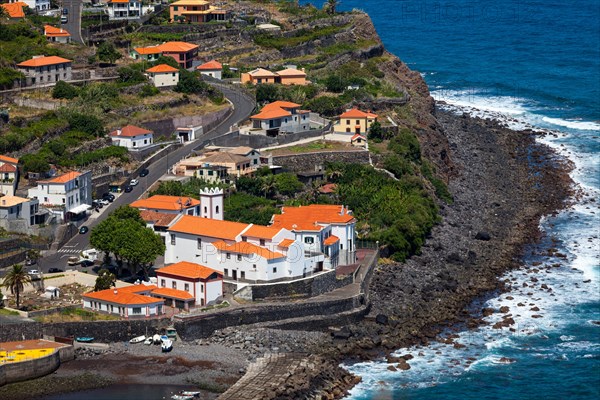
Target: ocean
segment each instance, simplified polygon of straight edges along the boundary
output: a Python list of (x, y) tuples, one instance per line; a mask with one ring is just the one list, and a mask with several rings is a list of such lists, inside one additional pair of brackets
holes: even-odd
[[(361, 9), (369, 14), (387, 49), (423, 75), (435, 99), (446, 103), (445, 109), (498, 119), (514, 129), (528, 127), (553, 133), (539, 139), (575, 163), (572, 177), (583, 195), (569, 208), (540, 222), (547, 241), (538, 245), (540, 249), (555, 248), (567, 257), (539, 258), (535, 245), (530, 247), (521, 269), (510, 272), (503, 278), (513, 280), (515, 290), (480, 300), (473, 308), (508, 306), (515, 321), (515, 332), (491, 327), (501, 316), (495, 313), (485, 319), (492, 323), (474, 331), (462, 330), (455, 341), (467, 346), (461, 350), (442, 343), (399, 350), (396, 355), (412, 354), (411, 370), (392, 372), (384, 360), (344, 366), (364, 379), (351, 391), (350, 400), (385, 399), (595, 399), (600, 398), (600, 155), (600, 0), (500, 0), (496, 1), (464, 0), (435, 1), (421, 0), (342, 0), (339, 10)], [(533, 277), (553, 290), (536, 290), (522, 286)], [(539, 262), (558, 265), (549, 272), (536, 268)]]

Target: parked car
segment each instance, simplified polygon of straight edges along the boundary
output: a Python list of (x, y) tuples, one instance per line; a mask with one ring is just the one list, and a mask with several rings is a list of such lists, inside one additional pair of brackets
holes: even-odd
[(73, 256), (68, 258), (67, 264), (71, 266), (79, 264), (79, 261), (81, 259), (77, 256)]
[(61, 22), (61, 24), (67, 24), (68, 22), (68, 17), (66, 15), (62, 15), (60, 20)]
[(95, 208), (103, 208), (104, 204), (99, 200), (93, 200), (92, 203), (92, 207)]
[(127, 185), (126, 187), (125, 185), (124, 191), (127, 193), (131, 192), (133, 189), (133, 187), (129, 185)]
[(102, 199), (107, 200), (110, 202), (113, 202), (115, 200), (115, 196), (111, 193), (107, 193), (109, 192), (102, 194)]
[(84, 267), (90, 267), (94, 265), (94, 261), (90, 260), (82, 260), (80, 263), (81, 266)]
[(56, 268), (53, 267), (48, 270), (49, 273), (54, 273), (65, 272), (62, 269)]
[(86, 226), (82, 226), (81, 228), (80, 226), (79, 233), (82, 234), (86, 234), (89, 230), (90, 229)]
[(27, 259), (25, 263), (26, 266), (30, 266), (36, 264), (36, 260), (28, 259)]
[(135, 186), (139, 184), (139, 180), (135, 179), (132, 179), (129, 184), (131, 186)]
[(149, 170), (148, 169), (144, 169), (140, 172), (139, 176), (142, 177), (144, 177), (148, 175), (149, 174)]
[(68, 8), (63, 8), (62, 13), (64, 15), (68, 15)]
[(111, 202), (107, 199), (100, 199), (98, 200), (101, 204), (105, 205), (109, 205), (110, 203)]
[(33, 270), (29, 270), (28, 273), (30, 275), (37, 275), (35, 276), (39, 275), (39, 270), (35, 269), (31, 269)]

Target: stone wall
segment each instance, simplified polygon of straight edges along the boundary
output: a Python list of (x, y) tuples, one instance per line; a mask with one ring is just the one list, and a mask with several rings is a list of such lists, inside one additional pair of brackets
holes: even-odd
[(203, 115), (182, 116), (169, 119), (144, 122), (143, 126), (148, 129), (167, 137), (174, 133), (178, 127), (197, 126), (202, 126), (205, 133), (212, 129), (227, 118), (232, 112), (232, 107), (228, 107), (221, 110), (211, 113)]
[(300, 172), (310, 170), (315, 166), (319, 165), (323, 166), (328, 162), (339, 162), (350, 163), (369, 164), (369, 152), (365, 150), (357, 150), (355, 151), (340, 151), (318, 152), (279, 156), (273, 156), (273, 164), (276, 165), (283, 166), (286, 170), (294, 172)]

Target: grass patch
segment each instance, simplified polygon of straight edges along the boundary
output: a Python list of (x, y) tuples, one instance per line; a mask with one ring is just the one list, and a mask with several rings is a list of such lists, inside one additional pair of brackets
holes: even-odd
[(268, 48), (274, 48), (280, 50), (285, 47), (292, 47), (307, 42), (335, 34), (347, 28), (350, 25), (346, 25), (342, 26), (330, 26), (319, 28), (312, 30), (300, 29), (295, 35), (291, 37), (275, 36), (267, 34), (258, 34), (254, 37), (254, 41), (257, 45)]
[(0, 316), (18, 316), (20, 315), (18, 312), (10, 310), (4, 309), (5, 308), (0, 308)]
[(69, 308), (58, 313), (35, 317), (34, 320), (38, 322), (45, 323), (74, 322), (91, 321), (120, 320), (118, 316), (111, 315), (92, 312), (78, 308)]
[(49, 280), (63, 277), (66, 275), (62, 274), (58, 274), (60, 275), (51, 276), (47, 277), (46, 276), (42, 279), (46, 280)]
[(346, 143), (318, 140), (316, 141), (292, 146), (269, 150), (265, 150), (274, 154), (272, 155), (297, 154), (324, 151), (346, 150), (350, 147)]
[(216, 305), (205, 307), (200, 309), (201, 312), (204, 312), (217, 309), (226, 308), (230, 306), (230, 304), (226, 301)]

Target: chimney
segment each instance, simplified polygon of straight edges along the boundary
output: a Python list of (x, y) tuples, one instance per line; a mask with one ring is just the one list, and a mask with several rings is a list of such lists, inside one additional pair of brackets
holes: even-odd
[(118, 290), (116, 289), (114, 289), (114, 294), (117, 295), (118, 294)]
[(305, 72), (305, 68), (303, 66), (301, 69), (302, 72)]

